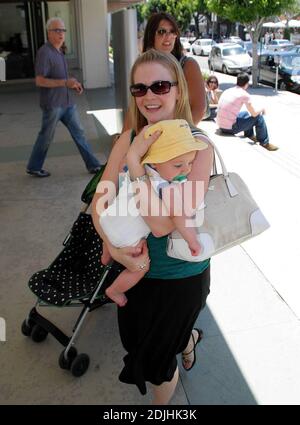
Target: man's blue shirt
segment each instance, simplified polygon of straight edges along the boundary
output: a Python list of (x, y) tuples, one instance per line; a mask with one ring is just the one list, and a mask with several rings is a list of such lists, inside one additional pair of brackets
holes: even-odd
[[(51, 45), (51, 43), (47, 42), (38, 50), (36, 58), (35, 69), (35, 75), (51, 79), (67, 79), (68, 75), (67, 62), (64, 54)], [(59, 107), (68, 107), (74, 104), (70, 90), (65, 87), (48, 88), (40, 87), (40, 105), (42, 109), (49, 109)]]

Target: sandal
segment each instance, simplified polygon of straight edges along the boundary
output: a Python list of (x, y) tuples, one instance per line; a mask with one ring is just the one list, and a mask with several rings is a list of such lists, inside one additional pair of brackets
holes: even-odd
[[(182, 364), (183, 368), (187, 371), (190, 371), (193, 367), (196, 361), (196, 353), (195, 349), (197, 344), (200, 342), (203, 337), (203, 332), (201, 329), (195, 328), (192, 331), (191, 335), (193, 342), (193, 349), (190, 351), (186, 353), (187, 352), (182, 352)], [(194, 359), (190, 367), (188, 369), (185, 365), (184, 362), (191, 353), (193, 353), (194, 357)], [(195, 340), (193, 331), (196, 331), (198, 335), (198, 337), (196, 341)]]

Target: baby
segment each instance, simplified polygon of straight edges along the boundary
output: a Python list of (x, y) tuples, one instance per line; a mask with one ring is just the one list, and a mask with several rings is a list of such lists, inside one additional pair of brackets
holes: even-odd
[[(177, 184), (187, 182), (187, 176), (191, 171), (197, 152), (207, 148), (207, 144), (193, 136), (186, 120), (166, 120), (149, 127), (145, 133), (146, 138), (159, 129), (162, 133), (149, 149), (142, 162), (145, 166), (145, 170), (150, 180), (153, 189), (163, 201), (170, 217), (173, 221), (176, 228), (188, 244), (192, 256), (198, 256), (201, 249), (197, 237), (195, 228), (186, 226), (187, 215), (182, 211), (182, 192)], [(135, 196), (130, 179), (129, 173), (127, 172), (121, 185), (118, 195), (110, 206), (100, 215), (100, 224), (104, 232), (112, 244), (116, 247), (136, 246), (142, 238), (147, 238), (151, 230), (145, 222), (137, 209), (133, 197)], [(123, 270), (110, 287), (106, 289), (106, 295), (120, 306), (125, 306), (127, 299), (124, 293), (133, 286), (145, 275), (147, 266), (142, 264), (139, 271), (131, 273), (128, 269)]]

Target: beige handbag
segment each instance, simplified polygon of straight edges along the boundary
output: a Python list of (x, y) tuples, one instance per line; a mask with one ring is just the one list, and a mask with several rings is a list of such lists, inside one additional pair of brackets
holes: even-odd
[[(270, 226), (251, 194), (248, 188), (240, 176), (235, 173), (228, 173), (223, 160), (218, 149), (212, 141), (205, 137), (205, 141), (208, 141), (213, 147), (219, 159), (222, 170), (222, 174), (216, 174), (211, 176), (208, 190), (206, 194), (202, 208), (197, 210), (195, 217), (198, 240), (202, 248), (200, 255), (196, 257), (192, 256), (187, 243), (182, 237), (178, 231), (173, 232), (168, 236), (167, 253), (170, 257), (177, 258), (188, 261), (202, 261), (208, 258), (245, 241), (261, 233)], [(198, 134), (203, 135), (200, 131)]]

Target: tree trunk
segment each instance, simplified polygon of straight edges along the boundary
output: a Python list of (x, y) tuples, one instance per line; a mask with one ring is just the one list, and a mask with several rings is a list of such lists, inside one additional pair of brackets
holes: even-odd
[(247, 29), (249, 32), (253, 44), (252, 49), (252, 57), (253, 61), (252, 68), (252, 86), (254, 87), (258, 87), (259, 62), (258, 47), (257, 43), (258, 43), (262, 27), (263, 21), (264, 23), (264, 18), (259, 19), (261, 20), (255, 22), (250, 25), (247, 25)]
[(254, 32), (253, 31), (253, 36), (252, 41), (253, 45), (252, 50), (252, 57), (253, 61), (252, 68), (252, 83), (253, 87), (258, 87), (258, 71), (259, 73), (258, 65), (259, 61), (258, 60), (258, 53), (257, 49), (258, 47), (257, 43), (259, 38), (259, 35)]
[(199, 26), (199, 18), (200, 16), (198, 12), (197, 14), (194, 14), (193, 18), (194, 16), (195, 25), (196, 39), (198, 39), (200, 35)]

